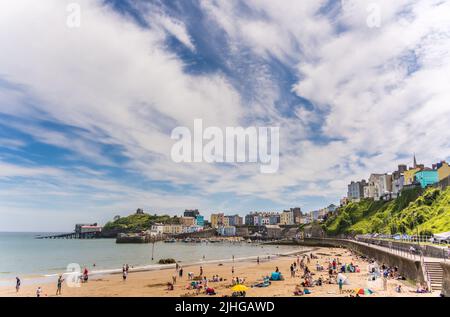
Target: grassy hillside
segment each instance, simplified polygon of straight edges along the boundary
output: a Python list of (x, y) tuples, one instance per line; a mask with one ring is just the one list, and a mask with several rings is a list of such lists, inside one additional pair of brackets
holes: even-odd
[(174, 223), (178, 221), (178, 218), (173, 218), (167, 215), (160, 215), (162, 216), (146, 214), (143, 214), (133, 214), (129, 216), (120, 218), (114, 221), (108, 222), (103, 228), (104, 231), (109, 231), (132, 232), (136, 232), (145, 230), (149, 229), (152, 223)]
[(443, 191), (435, 188), (431, 188), (422, 193), (419, 189), (404, 190), (402, 196), (389, 202), (380, 201), (376, 202), (369, 200), (364, 200), (358, 203), (351, 203), (341, 209), (338, 216), (328, 219), (324, 226), (328, 234), (334, 235), (342, 233), (354, 233), (358, 234), (373, 233), (381, 233), (390, 234), (401, 233), (416, 234), (418, 230), (422, 234), (436, 233), (450, 231), (450, 187)]

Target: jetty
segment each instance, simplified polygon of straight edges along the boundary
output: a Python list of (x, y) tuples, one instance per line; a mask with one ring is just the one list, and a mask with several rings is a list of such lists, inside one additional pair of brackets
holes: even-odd
[(102, 227), (98, 226), (96, 222), (93, 224), (76, 224), (75, 227), (74, 232), (66, 233), (60, 233), (51, 235), (41, 236), (36, 236), (35, 239), (95, 239), (101, 237), (101, 233)]

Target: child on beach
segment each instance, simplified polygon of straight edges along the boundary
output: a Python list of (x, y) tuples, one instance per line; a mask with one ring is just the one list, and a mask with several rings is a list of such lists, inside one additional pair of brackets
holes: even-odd
[(342, 294), (343, 292), (343, 280), (341, 279), (338, 280), (339, 289), (339, 293)]
[(41, 287), (39, 286), (36, 291), (36, 297), (41, 297), (42, 291)]

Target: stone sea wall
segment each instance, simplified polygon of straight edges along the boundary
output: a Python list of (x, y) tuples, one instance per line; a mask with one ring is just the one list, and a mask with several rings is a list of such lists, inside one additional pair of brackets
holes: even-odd
[(352, 241), (337, 239), (331, 239), (309, 238), (301, 241), (293, 242), (289, 241), (282, 244), (297, 244), (307, 246), (334, 247), (344, 247), (352, 250), (360, 254), (377, 260), (377, 262), (385, 264), (389, 266), (397, 266), (401, 274), (408, 279), (418, 282), (424, 282), (424, 278), (421, 263), (412, 259), (407, 259), (397, 255), (366, 245), (359, 244)]
[(441, 263), (441, 264), (443, 271), (443, 277), (442, 294), (446, 297), (450, 297), (450, 263)]

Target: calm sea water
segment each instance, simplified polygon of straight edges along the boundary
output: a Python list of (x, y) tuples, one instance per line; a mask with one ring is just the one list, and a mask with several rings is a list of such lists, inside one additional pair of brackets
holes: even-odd
[(71, 263), (76, 263), (83, 267), (87, 267), (92, 270), (116, 269), (127, 263), (132, 266), (141, 266), (155, 264), (162, 258), (173, 258), (184, 263), (203, 261), (203, 255), (206, 261), (211, 260), (230, 260), (233, 254), (236, 259), (254, 256), (261, 256), (285, 253), (300, 249), (298, 247), (261, 245), (244, 243), (232, 243), (228, 242), (218, 243), (167, 243), (159, 242), (155, 244), (154, 253), (154, 261), (151, 260), (152, 244), (116, 244), (114, 239), (96, 239), (88, 240), (66, 239), (35, 239), (36, 235), (48, 235), (48, 233), (0, 233), (0, 279), (10, 279), (17, 275), (24, 276), (41, 276), (45, 274), (54, 274), (66, 271), (67, 265)]

